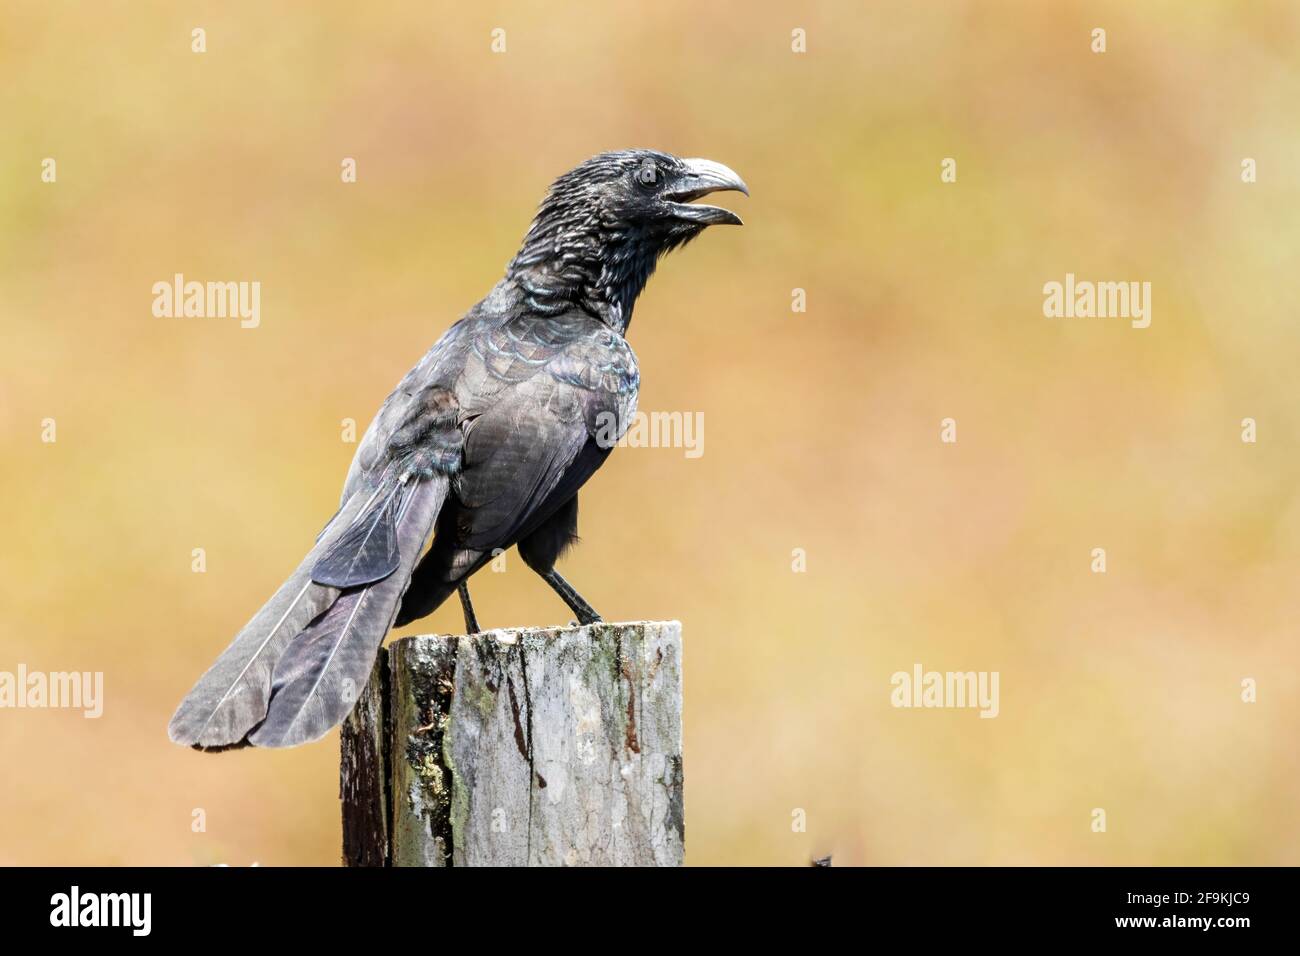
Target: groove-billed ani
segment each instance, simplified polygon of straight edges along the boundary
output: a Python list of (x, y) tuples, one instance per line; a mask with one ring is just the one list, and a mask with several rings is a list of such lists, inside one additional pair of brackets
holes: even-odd
[[(558, 557), (576, 538), (578, 490), (602, 463), (635, 412), (639, 379), (635, 358), (624, 337), (637, 299), (662, 255), (692, 239), (710, 225), (741, 223), (730, 210), (691, 202), (717, 190), (749, 191), (736, 173), (719, 164), (645, 149), (600, 154), (555, 181), (502, 280), (434, 345), (387, 399), (361, 441), (344, 486), (340, 508), (295, 573), (251, 620), (180, 705), (168, 728), (172, 741), (197, 747), (288, 746), (320, 738), (350, 712), (387, 630), (432, 613), (454, 590), (460, 593), (468, 631), (478, 630), (465, 582), (499, 550), (517, 544), (524, 561), (549, 583), (584, 624), (600, 617), (553, 568)], [(432, 530), (433, 546), (419, 557)]]

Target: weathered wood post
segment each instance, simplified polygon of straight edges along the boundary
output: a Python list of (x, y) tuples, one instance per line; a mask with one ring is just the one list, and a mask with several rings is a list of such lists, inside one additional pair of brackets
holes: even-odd
[(577, 865), (681, 865), (684, 855), (681, 731), (681, 631), (679, 622), (639, 622), (578, 627), (495, 630), (468, 636), (419, 636), (395, 640), (380, 659), (342, 733), (340, 782), (343, 816), (343, 863), (352, 866)]

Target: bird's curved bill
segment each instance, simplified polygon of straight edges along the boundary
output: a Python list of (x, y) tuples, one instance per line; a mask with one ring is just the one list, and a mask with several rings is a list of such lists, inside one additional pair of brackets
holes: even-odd
[(735, 213), (720, 207), (702, 204), (692, 204), (694, 200), (714, 192), (725, 191), (737, 191), (749, 196), (749, 190), (739, 175), (725, 165), (705, 159), (684, 159), (685, 169), (674, 181), (664, 195), (676, 217), (705, 225), (722, 224), (742, 225), (742, 220)]

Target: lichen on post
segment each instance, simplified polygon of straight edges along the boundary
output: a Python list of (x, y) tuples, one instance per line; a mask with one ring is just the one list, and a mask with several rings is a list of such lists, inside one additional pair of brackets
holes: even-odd
[[(493, 865), (681, 865), (684, 856), (681, 733), (681, 634), (678, 622), (642, 622), (579, 627), (495, 630), (468, 636), (422, 636), (395, 640), (388, 651), (387, 680), (370, 682), (385, 693), (385, 707), (357, 707), (343, 736), (343, 769), (365, 763), (353, 751), (378, 738), (385, 749), (383, 781), (369, 784), (387, 800), (385, 861), (394, 866)], [(372, 866), (378, 854), (347, 853), (346, 835), (359, 829), (347, 819), (374, 800), (344, 801), (345, 863)]]

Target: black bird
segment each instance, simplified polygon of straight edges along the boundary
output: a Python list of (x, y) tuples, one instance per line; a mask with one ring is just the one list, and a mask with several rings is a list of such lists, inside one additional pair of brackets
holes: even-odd
[(688, 242), (711, 224), (741, 224), (734, 212), (692, 201), (718, 190), (749, 191), (736, 173), (716, 162), (636, 149), (598, 154), (554, 182), (501, 282), (436, 342), (385, 401), (358, 447), (343, 489), (340, 507), (299, 567), (240, 633), (180, 704), (168, 727), (172, 741), (202, 749), (290, 746), (320, 738), (349, 713), (388, 629), (426, 616), (458, 590), (469, 632), (478, 631), (466, 583), (498, 550), (517, 545), (523, 560), (554, 589), (583, 624), (601, 620), (595, 611), (554, 569), (555, 561), (576, 540), (578, 492), (622, 436), (636, 407), (640, 373), (625, 336), (636, 300), (663, 254)]

